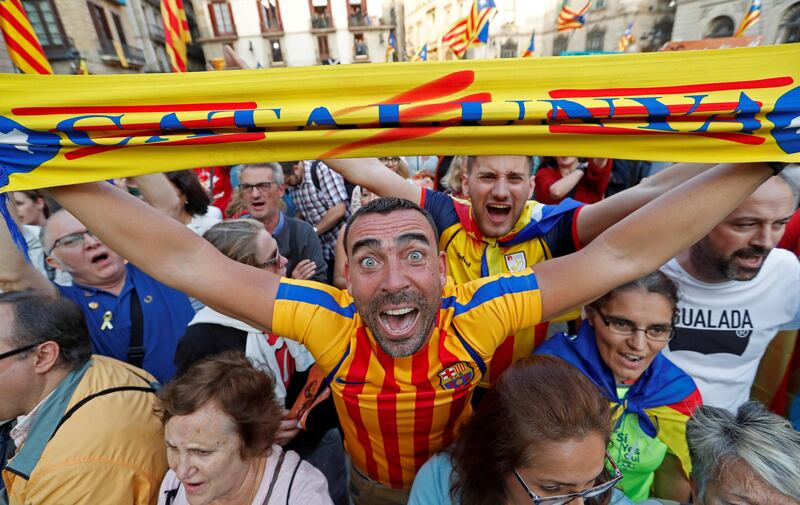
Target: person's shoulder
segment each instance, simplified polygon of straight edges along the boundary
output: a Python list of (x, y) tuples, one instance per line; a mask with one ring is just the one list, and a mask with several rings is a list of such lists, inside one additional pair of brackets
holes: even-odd
[(769, 253), (765, 261), (765, 267), (769, 266), (776, 265), (776, 268), (788, 268), (794, 271), (800, 272), (800, 261), (797, 256), (793, 252), (786, 249), (778, 248), (774, 248)]
[(409, 498), (409, 505), (421, 505), (451, 503), (450, 490), (453, 479), (453, 466), (451, 456), (448, 452), (443, 451), (436, 454), (423, 465), (415, 478)]
[(297, 218), (284, 215), (285, 223), (295, 232), (302, 234), (315, 234), (314, 230), (312, 225), (306, 221)]

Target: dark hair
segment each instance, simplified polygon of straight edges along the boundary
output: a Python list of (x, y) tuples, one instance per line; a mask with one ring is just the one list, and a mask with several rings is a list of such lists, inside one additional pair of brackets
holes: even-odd
[(52, 341), (59, 345), (59, 365), (73, 370), (85, 364), (91, 356), (91, 342), (83, 312), (73, 301), (59, 296), (53, 297), (41, 294), (31, 290), (0, 293), (0, 304), (6, 305), (12, 308), (14, 315), (14, 323), (11, 341), (18, 347)]
[[(536, 355), (517, 362), (501, 375), (495, 387), (487, 392), (474, 416), (465, 424), (457, 441), (451, 450), (454, 469), (454, 482), (451, 489), (451, 496), (459, 498), (462, 505), (494, 505), (508, 502), (503, 476), (512, 475), (513, 469), (529, 465), (530, 449), (542, 441), (564, 441), (585, 437), (593, 433), (599, 434), (608, 444), (611, 430), (611, 416), (609, 404), (587, 377), (571, 365), (555, 357)], [(603, 500), (591, 502), (606, 504), (609, 494)]]
[(242, 351), (228, 351), (196, 362), (185, 373), (168, 384), (158, 392), (161, 407), (156, 411), (164, 425), (173, 417), (191, 414), (210, 402), (214, 402), (231, 420), (242, 442), (240, 452), (242, 459), (261, 456), (273, 445), (282, 415), (282, 408), (278, 405), (274, 392), (274, 379), (270, 374), (256, 369)]
[(24, 195), (34, 202), (39, 199), (43, 200), (44, 205), (42, 210), (45, 218), (49, 218), (51, 213), (50, 208), (50, 202), (41, 191), (37, 190), (24, 190), (16, 192)]
[(596, 310), (601, 309), (620, 292), (633, 289), (641, 289), (648, 293), (652, 293), (661, 295), (668, 300), (672, 308), (674, 322), (677, 317), (677, 306), (679, 298), (677, 284), (660, 271), (657, 270), (651, 273), (613, 289), (604, 295), (588, 305), (588, 308)]
[(205, 215), (207, 212), (207, 208), (211, 203), (211, 199), (206, 191), (201, 184), (197, 175), (192, 169), (165, 173), (167, 177), (172, 184), (179, 189), (186, 199), (184, 207), (187, 212), (191, 215)]
[[(471, 155), (466, 157), (466, 171), (467, 175), (471, 174), (474, 165), (478, 156)], [(527, 165), (530, 173), (532, 174), (533, 168), (534, 163), (533, 156), (525, 156)]]
[(413, 210), (419, 212), (426, 218), (432, 229), (437, 240), (438, 240), (438, 233), (436, 225), (430, 213), (418, 205), (408, 200), (395, 197), (384, 197), (371, 201), (366, 205), (361, 207), (349, 217), (344, 232), (343, 239), (346, 252), (347, 241), (350, 230), (355, 221), (364, 215), (371, 214), (377, 214), (384, 215), (403, 210)]

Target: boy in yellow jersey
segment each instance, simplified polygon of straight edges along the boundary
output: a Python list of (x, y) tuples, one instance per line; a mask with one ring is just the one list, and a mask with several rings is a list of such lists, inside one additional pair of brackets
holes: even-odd
[[(586, 205), (568, 198), (557, 205), (546, 205), (530, 200), (534, 189), (534, 178), (531, 174), (532, 158), (527, 156), (468, 156), (466, 175), (461, 183), (470, 201), (457, 199), (441, 192), (422, 189), (409, 184), (374, 159), (325, 160), (327, 164), (351, 182), (367, 188), (381, 196), (395, 196), (413, 201), (431, 213), (439, 231), (439, 246), (447, 255), (448, 273), (459, 284), (494, 274), (517, 272), (547, 259), (572, 253), (588, 243), (607, 228), (648, 202), (705, 169), (708, 165), (680, 165), (647, 179), (636, 186), (595, 204)], [(496, 351), (480, 386), (489, 387), (503, 371), (515, 361), (531, 354), (535, 346), (546, 337), (547, 323), (525, 328), (508, 337)], [(574, 319), (580, 314), (576, 311), (562, 316), (560, 320)], [(593, 159), (594, 165), (603, 166), (607, 159)]]
[(582, 250), (517, 273), (492, 276), (457, 286), (447, 279), (447, 258), (438, 248), (436, 231), (429, 214), (414, 204), (400, 199), (377, 199), (352, 216), (344, 239), (348, 258), (346, 270), (348, 291), (341, 291), (319, 283), (289, 279), (230, 260), (186, 228), (120, 190), (101, 182), (52, 189), (57, 200), (86, 224), (103, 241), (161, 281), (199, 299), (216, 310), (254, 326), (304, 343), (328, 375), (353, 465), (354, 502), (358, 503), (404, 503), (415, 474), (425, 460), (451, 442), (460, 423), (470, 414), (469, 399), (495, 349), (507, 335), (585, 303), (615, 287), (651, 271), (701, 237), (774, 172), (766, 164), (722, 165), (670, 192), (608, 230)]

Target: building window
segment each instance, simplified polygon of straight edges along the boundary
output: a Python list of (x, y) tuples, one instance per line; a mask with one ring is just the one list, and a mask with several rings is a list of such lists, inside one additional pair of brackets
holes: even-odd
[(501, 45), (501, 49), (500, 58), (513, 58), (517, 56), (517, 43), (514, 41), (509, 39)]
[(587, 36), (586, 47), (586, 51), (603, 51), (604, 42), (605, 34), (605, 30), (595, 28), (589, 32)]
[(731, 37), (733, 36), (735, 27), (733, 19), (727, 16), (718, 16), (709, 23), (704, 38), (718, 38)]
[(281, 46), (280, 40), (276, 39), (272, 39), (267, 42), (270, 44), (271, 60), (274, 63), (283, 63), (282, 47)]
[(592, 3), (591, 8), (594, 10), (607, 8), (607, 1), (605, 0), (594, 0)]
[(569, 40), (567, 35), (560, 35), (555, 37), (553, 45), (553, 55), (558, 56), (567, 50), (568, 46), (568, 42)]
[(800, 42), (800, 3), (797, 3), (788, 9), (782, 18), (779, 27), (777, 41), (779, 43), (791, 43)]
[(355, 57), (361, 59), (368, 58), (368, 47), (365, 41), (363, 34), (359, 33), (359, 34), (354, 35), (354, 39)]
[(106, 15), (105, 11), (102, 7), (90, 2), (88, 4), (91, 17), (100, 42), (101, 49), (101, 53), (107, 55), (117, 55), (113, 45), (113, 36)]
[(348, 18), (349, 26), (356, 26), (356, 27), (369, 25), (369, 20), (366, 8), (366, 0), (348, 0)]
[(236, 29), (234, 24), (232, 12), (230, 4), (228, 1), (221, 1), (208, 4), (208, 8), (211, 20), (213, 30), (215, 37), (223, 37), (236, 36)]
[(127, 42), (121, 19), (118, 14), (112, 12), (111, 15), (113, 21), (117, 32), (118, 39), (123, 45), (127, 45)]
[(333, 28), (333, 24), (331, 14), (329, 2), (328, 0), (310, 0), (312, 29), (322, 29)]
[(330, 53), (327, 36), (324, 35), (317, 37), (317, 42), (320, 59), (325, 59), (330, 57)]
[(256, 0), (258, 1), (262, 32), (278, 32), (283, 31), (278, 0)]
[(56, 9), (51, 0), (34, 0), (26, 1), (23, 5), (27, 15), (41, 44), (46, 51), (49, 48), (64, 48), (66, 38)]

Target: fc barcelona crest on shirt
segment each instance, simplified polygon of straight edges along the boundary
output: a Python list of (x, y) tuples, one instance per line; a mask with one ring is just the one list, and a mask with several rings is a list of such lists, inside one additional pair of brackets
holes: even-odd
[(527, 263), (525, 255), (526, 254), (522, 251), (510, 254), (507, 254), (504, 256), (507, 268), (509, 272), (520, 272), (527, 267)]
[(472, 380), (474, 376), (474, 370), (472, 364), (464, 361), (460, 361), (451, 366), (444, 369), (438, 373), (440, 380), (440, 384), (443, 389), (456, 389), (468, 385)]

